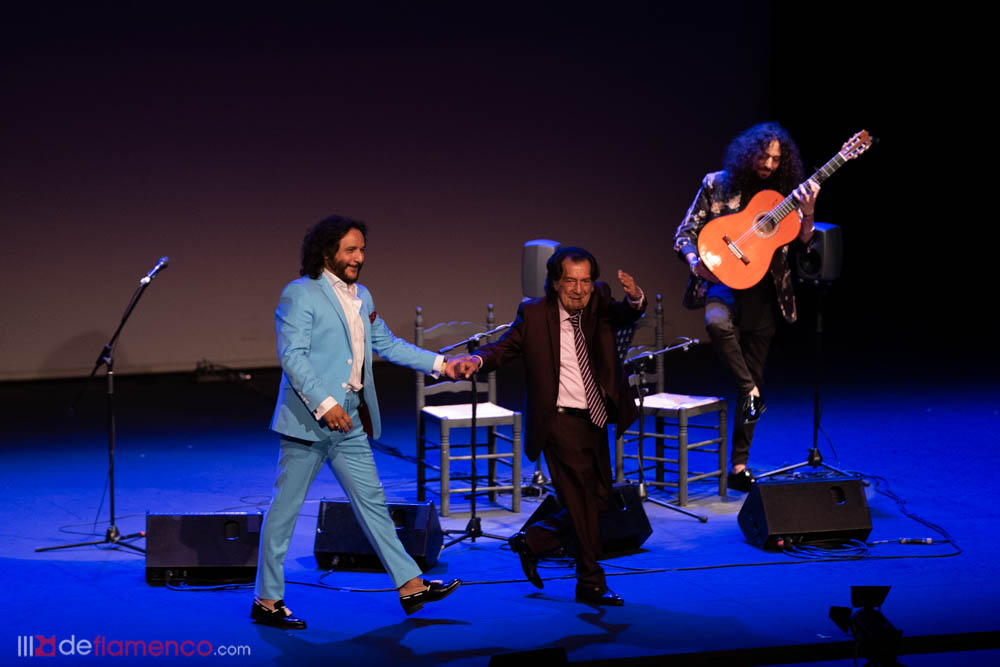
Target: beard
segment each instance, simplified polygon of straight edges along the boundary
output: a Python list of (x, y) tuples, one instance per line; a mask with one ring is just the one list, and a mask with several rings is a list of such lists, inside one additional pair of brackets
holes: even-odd
[(331, 268), (333, 273), (339, 278), (349, 285), (357, 282), (359, 278), (361, 270), (363, 266), (363, 262), (354, 263), (352, 262), (335, 262)]

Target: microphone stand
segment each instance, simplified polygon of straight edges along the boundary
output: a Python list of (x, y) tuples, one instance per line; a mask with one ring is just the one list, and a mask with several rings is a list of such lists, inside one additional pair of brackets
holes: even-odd
[[(477, 405), (478, 401), (476, 372), (470, 375), (471, 385), (471, 422), (470, 426), (471, 434), (470, 438), (471, 490), (470, 518), (464, 530), (449, 529), (443, 531), (445, 535), (459, 535), (456, 538), (444, 544), (442, 550), (466, 539), (474, 543), (477, 537), (486, 537), (507, 542), (505, 537), (482, 532), (481, 519), (476, 514), (477, 483), (476, 454)], [(476, 334), (465, 340), (438, 350), (438, 354), (443, 354), (464, 345), (470, 356), (478, 346), (480, 340), (509, 328), (510, 324), (503, 324), (487, 332)], [(514, 483), (520, 483), (519, 479)]]
[[(126, 322), (159, 268), (155, 268), (140, 281), (140, 285), (134, 293), (115, 332), (99, 353), (93, 369), (68, 410), (73, 413), (78, 402), (102, 365), (106, 367), (107, 393), (107, 418), (109, 469), (108, 473), (110, 524), (103, 539), (39, 548), (34, 551), (41, 552), (83, 546), (109, 544), (114, 548), (123, 547), (145, 554), (145, 550), (122, 540), (145, 537), (145, 531), (122, 535), (115, 521), (115, 491), (114, 482), (115, 460), (116, 428), (114, 398), (114, 387), (113, 352), (119, 336)], [(165, 257), (159, 261), (165, 267)]]
[(639, 370), (639, 381), (637, 386), (639, 421), (639, 431), (637, 445), (637, 453), (639, 480), (638, 485), (638, 493), (640, 500), (644, 502), (648, 501), (697, 519), (704, 524), (708, 521), (708, 517), (685, 509), (679, 506), (649, 496), (644, 474), (643, 447), (645, 435), (644, 392), (646, 365), (657, 356), (680, 349), (686, 350), (698, 341), (694, 340), (687, 340), (681, 343), (663, 348), (654, 352), (647, 352), (623, 361), (624, 368), (633, 367)]

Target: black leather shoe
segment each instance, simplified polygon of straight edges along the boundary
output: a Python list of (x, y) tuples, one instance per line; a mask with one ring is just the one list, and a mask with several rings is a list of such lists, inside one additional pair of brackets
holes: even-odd
[(757, 481), (752, 474), (749, 468), (744, 468), (744, 470), (738, 473), (730, 471), (727, 476), (727, 487), (736, 491), (747, 493), (751, 490), (751, 485)]
[(751, 424), (757, 422), (764, 411), (766, 411), (766, 404), (761, 396), (745, 396), (740, 399), (739, 405), (740, 409), (739, 416), (739, 421), (741, 425)]
[(597, 586), (586, 586), (578, 584), (576, 588), (576, 601), (590, 604), (610, 606), (624, 606), (624, 600), (610, 589), (606, 586), (601, 587)]
[(440, 600), (448, 596), (462, 584), (461, 580), (454, 579), (446, 583), (435, 581), (429, 582), (423, 579), (423, 583), (428, 586), (425, 590), (400, 597), (400, 602), (406, 615), (410, 615), (421, 609), (426, 603)]
[(283, 600), (276, 601), (274, 604), (275, 610), (268, 609), (255, 599), (250, 612), (251, 619), (257, 623), (274, 627), (285, 629), (304, 629), (307, 627), (305, 621), (292, 615), (290, 611), (284, 605)]
[(527, 579), (538, 589), (542, 589), (544, 585), (542, 580), (537, 571), (538, 558), (531, 552), (527, 545), (525, 532), (521, 531), (513, 536), (508, 540), (511, 550), (519, 556), (522, 569)]

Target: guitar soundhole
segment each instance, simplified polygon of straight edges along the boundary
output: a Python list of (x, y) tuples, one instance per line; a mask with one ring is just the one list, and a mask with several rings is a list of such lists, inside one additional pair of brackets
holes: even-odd
[(754, 218), (753, 228), (756, 235), (763, 238), (767, 238), (773, 235), (777, 229), (777, 225), (773, 218), (769, 217), (767, 212), (763, 213)]

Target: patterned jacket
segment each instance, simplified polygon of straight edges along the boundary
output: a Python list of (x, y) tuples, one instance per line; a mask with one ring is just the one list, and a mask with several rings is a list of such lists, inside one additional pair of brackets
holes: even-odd
[[(697, 254), (697, 236), (702, 227), (714, 218), (738, 212), (742, 209), (744, 197), (741, 192), (727, 198), (724, 189), (725, 172), (711, 172), (705, 176), (698, 192), (684, 219), (676, 230), (673, 248), (687, 265), (686, 255), (689, 251)], [(789, 246), (785, 245), (774, 254), (769, 270), (776, 286), (779, 304), (783, 317), (789, 322), (796, 322), (797, 313), (790, 266), (788, 260)], [(691, 310), (704, 307), (709, 284), (706, 280), (691, 274), (683, 298), (683, 305)]]

